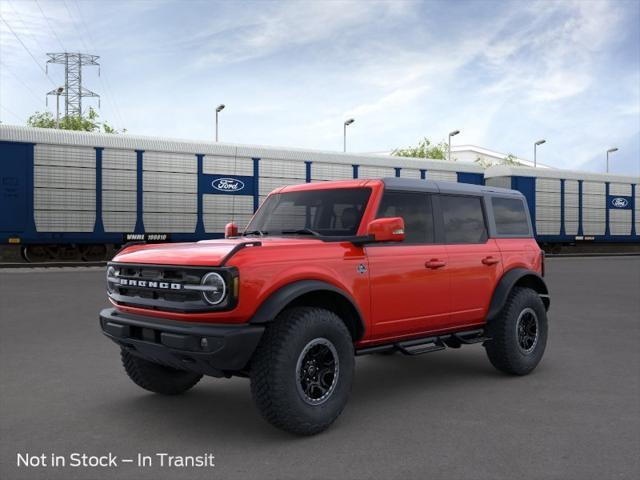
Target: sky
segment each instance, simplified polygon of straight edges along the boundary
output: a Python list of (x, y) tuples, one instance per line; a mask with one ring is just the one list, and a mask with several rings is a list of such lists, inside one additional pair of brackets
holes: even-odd
[[(619, 147), (611, 156), (611, 173), (640, 175), (640, 0), (510, 1), (226, 1), (0, 0), (0, 121), (22, 125), (33, 112), (45, 110), (45, 93), (63, 83), (63, 66), (51, 64), (45, 76), (46, 52), (73, 51), (100, 55), (101, 71), (87, 66), (83, 72), (83, 85), (101, 95), (100, 118), (133, 134), (204, 140), (214, 139), (214, 107), (223, 102), (227, 107), (220, 113), (220, 141), (227, 142), (341, 151), (344, 119), (356, 119), (348, 129), (349, 152), (380, 152), (416, 144), (424, 136), (436, 142), (446, 139), (449, 131), (460, 129), (453, 144), (473, 144), (531, 160), (535, 140), (547, 139), (538, 150), (538, 161), (554, 167), (604, 172), (607, 148)], [(48, 110), (55, 111), (55, 97), (50, 97)], [(91, 98), (84, 104), (98, 106)]]

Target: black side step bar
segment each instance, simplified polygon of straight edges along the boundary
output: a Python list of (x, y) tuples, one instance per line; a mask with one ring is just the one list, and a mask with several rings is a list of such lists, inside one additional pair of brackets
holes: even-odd
[(399, 351), (404, 354), (413, 356), (436, 351), (444, 350), (447, 346), (453, 344), (470, 344), (481, 343), (490, 339), (484, 335), (484, 329), (477, 329), (436, 336), (432, 336), (367, 347), (356, 350), (355, 354), (358, 356), (368, 354), (395, 351)]

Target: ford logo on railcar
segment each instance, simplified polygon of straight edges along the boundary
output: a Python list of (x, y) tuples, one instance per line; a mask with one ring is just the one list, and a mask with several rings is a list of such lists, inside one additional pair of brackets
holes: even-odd
[(232, 178), (219, 178), (211, 182), (212, 187), (218, 191), (229, 192), (235, 192), (243, 190), (245, 186), (244, 182), (240, 180)]
[(623, 208), (627, 207), (629, 203), (627, 199), (620, 197), (616, 197), (611, 200), (612, 206), (616, 208)]

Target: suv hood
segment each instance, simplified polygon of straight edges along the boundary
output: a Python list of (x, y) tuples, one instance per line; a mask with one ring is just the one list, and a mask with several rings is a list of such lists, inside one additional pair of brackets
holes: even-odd
[[(292, 245), (312, 242), (317, 243), (322, 243), (321, 241), (313, 238), (285, 237), (242, 237), (231, 239), (208, 240), (191, 243), (174, 243), (133, 245), (124, 249), (114, 257), (112, 261), (139, 264), (209, 266), (219, 266), (234, 248), (244, 243), (254, 242), (260, 243), (265, 247), (272, 245)], [(255, 248), (250, 246), (247, 248)]]

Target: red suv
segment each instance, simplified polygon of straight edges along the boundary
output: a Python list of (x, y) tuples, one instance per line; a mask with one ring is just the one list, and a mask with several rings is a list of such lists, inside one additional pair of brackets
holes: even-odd
[(107, 267), (107, 291), (114, 307), (100, 312), (101, 330), (121, 347), (123, 366), (131, 379), (144, 389), (163, 394), (179, 394), (191, 388), (205, 375), (216, 377), (249, 376), (254, 400), (264, 417), (276, 427), (299, 434), (315, 434), (325, 429), (341, 414), (352, 386), (355, 355), (400, 353), (414, 355), (481, 342), (492, 364), (501, 371), (522, 376), (532, 371), (542, 358), (547, 338), (548, 291), (543, 278), (543, 253), (534, 240), (525, 199), (519, 192), (497, 188), (444, 182), (392, 178), (329, 182), (282, 187), (269, 194), (241, 236), (234, 225), (228, 225), (229, 238), (179, 244), (132, 245), (121, 251)]

